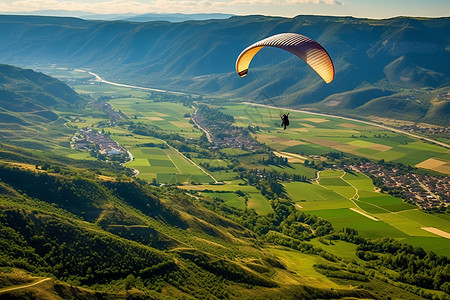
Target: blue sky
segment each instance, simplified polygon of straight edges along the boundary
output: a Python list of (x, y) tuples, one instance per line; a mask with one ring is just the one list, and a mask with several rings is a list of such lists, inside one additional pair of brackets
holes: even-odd
[(0, 12), (24, 12), (38, 10), (64, 10), (83, 11), (106, 14), (115, 13), (125, 13), (129, 12), (138, 13), (154, 12), (161, 13), (228, 13), (240, 15), (259, 14), (290, 17), (303, 14), (349, 16), (373, 18), (387, 18), (397, 16), (422, 16), (427, 17), (450, 16), (450, 0), (198, 0), (76, 0), (0, 0)]

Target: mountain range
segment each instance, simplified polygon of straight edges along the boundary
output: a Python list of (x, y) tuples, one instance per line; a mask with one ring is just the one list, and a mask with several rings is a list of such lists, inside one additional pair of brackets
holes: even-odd
[(136, 22), (162, 21), (179, 22), (190, 20), (224, 19), (233, 16), (232, 14), (214, 13), (199, 13), (195, 14), (175, 13), (144, 13), (146, 14), (130, 13), (104, 14), (100, 14), (84, 11), (60, 10), (36, 10), (36, 11), (9, 13), (7, 15), (27, 15), (42, 16), (65, 17), (77, 17), (89, 20), (106, 20), (110, 21), (121, 20)]
[[(88, 20), (73, 18), (0, 15), (0, 60), (5, 63), (23, 66), (54, 64), (61, 66), (90, 68), (108, 80), (123, 83), (137, 83), (143, 86), (181, 91), (189, 93), (261, 102), (286, 107), (303, 108), (346, 115), (356, 115), (361, 117), (380, 116), (419, 122), (448, 125), (450, 106), (447, 95), (450, 84), (450, 71), (446, 62), (450, 61), (450, 18), (413, 18), (403, 17), (381, 20), (360, 19), (349, 17), (301, 16), (290, 18), (259, 16), (235, 16), (225, 19), (184, 21), (175, 23), (166, 21), (141, 22)], [(239, 79), (234, 69), (235, 60), (241, 51), (249, 45), (263, 38), (282, 32), (296, 32), (314, 39), (324, 46), (333, 60), (336, 71), (335, 81), (327, 85), (302, 61), (286, 52), (276, 49), (263, 49), (252, 62), (248, 76)]]

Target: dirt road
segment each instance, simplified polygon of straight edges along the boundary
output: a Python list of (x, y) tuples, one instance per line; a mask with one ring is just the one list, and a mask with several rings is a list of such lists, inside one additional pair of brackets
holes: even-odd
[(17, 286), (0, 290), (0, 294), (7, 292), (8, 292), (21, 289), (28, 288), (39, 284), (45, 281), (47, 281), (51, 279), (49, 278), (44, 278), (42, 279), (30, 284)]

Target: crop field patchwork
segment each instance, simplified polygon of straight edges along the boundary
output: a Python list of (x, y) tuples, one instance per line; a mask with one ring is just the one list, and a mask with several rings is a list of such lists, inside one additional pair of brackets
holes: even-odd
[(279, 149), (276, 146), (275, 149), (287, 152), (296, 153), (294, 154), (315, 155), (320, 155), (328, 153), (334, 151), (334, 149), (310, 143), (304, 143), (306, 144), (302, 144), (288, 147), (287, 148)]
[[(371, 159), (398, 162), (443, 173), (450, 174), (450, 150), (389, 130), (349, 120), (338, 119), (330, 116), (319, 116), (297, 111), (290, 111), (291, 124), (285, 131), (280, 126), (280, 114), (285, 112), (279, 109), (238, 104), (225, 106), (223, 112), (234, 116), (241, 126), (259, 126), (254, 138), (285, 155), (302, 155), (302, 159), (308, 155), (322, 155), (331, 152), (342, 152)], [(386, 237), (395, 238), (441, 253), (449, 253), (449, 240), (421, 228), (429, 226), (450, 234), (450, 220), (425, 213), (395, 197), (375, 191), (371, 179), (363, 174), (329, 170), (320, 172), (316, 183), (296, 182), (284, 183), (286, 194), (297, 204), (297, 209), (328, 219), (336, 229), (348, 227), (357, 229), (361, 235), (372, 238)], [(270, 204), (260, 191), (238, 179), (238, 173), (221, 171), (209, 172), (219, 180), (227, 181), (226, 185), (207, 185), (214, 179), (194, 164), (206, 163), (214, 167), (226, 167), (232, 161), (199, 158), (194, 155), (191, 161), (172, 148), (147, 147), (149, 143), (165, 145), (164, 141), (151, 137), (133, 134), (123, 125), (105, 129), (111, 133), (111, 137), (126, 147), (135, 158), (125, 166), (139, 170), (139, 178), (150, 180), (155, 179), (162, 183), (185, 183), (181, 188), (198, 191), (208, 196), (221, 198), (226, 204), (238, 208), (253, 208), (259, 214), (266, 214), (272, 211)], [(190, 138), (199, 138), (203, 133), (189, 122), (188, 115), (193, 113), (193, 109), (180, 103), (153, 101), (149, 92), (95, 83), (76, 87), (79, 91), (90, 94), (94, 97), (111, 96), (111, 104), (135, 122), (139, 122)], [(315, 177), (315, 170), (304, 166), (303, 163), (291, 163), (289, 167), (262, 165), (257, 167), (271, 169), (283, 173), (302, 175), (311, 179)], [(73, 118), (67, 125), (82, 127), (95, 125), (102, 117)], [(305, 258), (293, 253), (273, 248), (289, 262), (304, 262)], [(221, 149), (220, 151), (244, 161), (249, 152), (239, 149)], [(72, 158), (88, 158), (82, 153), (71, 153)], [(245, 193), (247, 200), (236, 193), (237, 189)], [(303, 272), (309, 271), (307, 265), (300, 267)], [(339, 245), (336, 249), (349, 245)]]
[(240, 119), (245, 125), (266, 124), (256, 133), (256, 138), (278, 151), (309, 155), (321, 155), (333, 151), (339, 151), (376, 160), (394, 161), (417, 166), (421, 168), (426, 168), (446, 174), (450, 174), (450, 150), (433, 144), (427, 143), (405, 135), (374, 126), (348, 120), (344, 122), (336, 118), (325, 116), (312, 116), (306, 112), (290, 111), (290, 118), (291, 124), (287, 130), (280, 130), (279, 123), (279, 114), (282, 110), (278, 109), (245, 105), (225, 105), (226, 112)]
[(439, 158), (430, 158), (418, 164), (416, 164), (416, 167), (429, 169), (442, 173), (446, 174), (450, 174), (450, 162), (443, 160)]
[[(324, 218), (331, 222), (336, 229), (347, 227), (357, 229), (360, 234), (369, 238), (388, 237), (398, 238), (417, 237), (425, 237), (443, 239), (439, 235), (422, 229), (422, 227), (432, 227), (450, 234), (450, 221), (422, 212), (415, 206), (404, 202), (400, 199), (387, 194), (376, 192), (371, 179), (365, 175), (357, 172), (350, 173), (334, 170), (320, 171), (318, 184), (312, 184), (300, 182), (286, 183), (285, 188), (292, 200), (301, 206), (301, 210)], [(442, 251), (441, 247), (436, 249)]]
[(155, 126), (162, 129), (179, 134), (187, 138), (198, 138), (202, 133), (199, 129), (195, 128), (193, 124), (189, 123), (189, 118), (184, 115), (194, 113), (193, 108), (184, 106), (180, 103), (164, 102), (154, 102), (150, 100), (146, 100), (141, 98), (117, 98), (109, 101), (117, 110), (121, 110), (124, 114), (138, 122)]
[(201, 170), (190, 161), (185, 158), (179, 153), (172, 149), (162, 149), (155, 147), (132, 147), (128, 150), (134, 155), (134, 160), (126, 164), (127, 167), (134, 168), (139, 171), (138, 177), (143, 179), (150, 180), (155, 179), (159, 182), (163, 183), (192, 182), (205, 183), (213, 181), (213, 179)]

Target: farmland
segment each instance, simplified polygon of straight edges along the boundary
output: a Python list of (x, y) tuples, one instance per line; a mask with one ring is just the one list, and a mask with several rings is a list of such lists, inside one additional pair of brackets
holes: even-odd
[(290, 111), (290, 123), (289, 130), (281, 130), (279, 126), (280, 115), (286, 111), (280, 109), (243, 105), (231, 105), (225, 107), (227, 112), (235, 117), (241, 126), (259, 126), (259, 131), (255, 134), (257, 139), (278, 151), (290, 152), (295, 154), (314, 155), (319, 155), (334, 151), (338, 151), (375, 160), (393, 161), (429, 169), (449, 175), (450, 158), (449, 160), (450, 149), (445, 148), (382, 128), (349, 120), (344, 120), (326, 116), (313, 116), (304, 112)]
[[(296, 205), (297, 209), (327, 219), (337, 230), (345, 227), (356, 228), (362, 236), (373, 238), (387, 237), (394, 238), (444, 254), (449, 255), (450, 240), (420, 228), (431, 227), (450, 233), (450, 222), (446, 218), (424, 213), (415, 206), (375, 189), (371, 179), (362, 173), (337, 170), (320, 171), (315, 179), (317, 170), (304, 165), (305, 160), (323, 161), (323, 155), (330, 152), (341, 152), (354, 156), (403, 163), (445, 173), (450, 163), (450, 150), (445, 148), (385, 129), (349, 120), (344, 120), (326, 116), (316, 116), (304, 112), (290, 111), (291, 124), (287, 130), (280, 129), (280, 115), (284, 110), (231, 103), (221, 107), (221, 111), (234, 117), (236, 126), (257, 127), (252, 136), (273, 149), (280, 155), (288, 158), (289, 166), (260, 164), (261, 157), (246, 150), (225, 148), (219, 150), (225, 157), (218, 155), (210, 157), (201, 156), (195, 151), (189, 153), (189, 157), (166, 144), (164, 139), (134, 133), (125, 125), (105, 128), (111, 137), (129, 150), (135, 158), (125, 165), (139, 171), (138, 178), (165, 184), (179, 184), (182, 189), (208, 197), (220, 199), (227, 205), (241, 209), (252, 208), (259, 214), (264, 215), (273, 211), (267, 199), (254, 187), (239, 178), (239, 172), (229, 168), (235, 159), (245, 168), (306, 176), (309, 182), (283, 182), (286, 194)], [(191, 106), (175, 101), (156, 101), (152, 93), (134, 89), (100, 84), (76, 85), (78, 91), (96, 97), (110, 97), (108, 102), (135, 124), (143, 124), (171, 134), (178, 134), (188, 140), (197, 140), (203, 134), (190, 120), (189, 115), (194, 112)], [(67, 125), (78, 126), (94, 126), (105, 118), (86, 117), (74, 120)], [(88, 158), (81, 153), (66, 153), (73, 158)], [(215, 180), (224, 182), (220, 185), (211, 185)], [(211, 171), (202, 166), (211, 166)]]
[[(285, 184), (286, 189), (293, 201), (300, 205), (302, 210), (327, 219), (337, 228), (356, 228), (361, 235), (371, 238), (390, 237), (404, 239), (413, 244), (417, 242), (418, 246), (432, 249), (439, 253), (449, 255), (450, 244), (449, 240), (422, 229), (424, 227), (433, 227), (450, 233), (450, 222), (441, 219), (433, 215), (422, 212), (415, 206), (405, 203), (400, 199), (376, 191), (370, 179), (360, 173), (351, 174), (333, 170), (328, 170), (319, 173), (319, 180), (315, 183), (289, 183)], [(425, 237), (435, 241), (428, 244), (422, 242)]]

